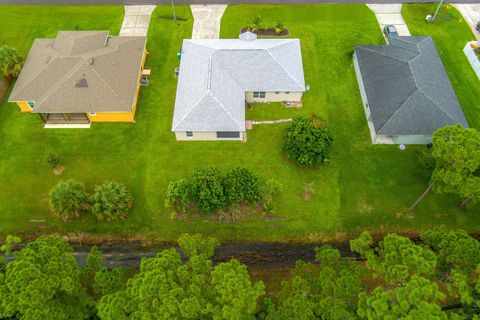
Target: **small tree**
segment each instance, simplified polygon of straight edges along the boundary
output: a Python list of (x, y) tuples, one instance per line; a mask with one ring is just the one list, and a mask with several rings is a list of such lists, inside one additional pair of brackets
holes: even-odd
[(69, 218), (79, 216), (80, 212), (88, 207), (88, 197), (83, 184), (72, 179), (66, 181), (62, 181), (55, 186), (50, 192), (50, 202), (54, 212), (58, 215), (65, 221)]
[(435, 167), (432, 174), (428, 188), (415, 202), (408, 210), (412, 211), (425, 196), (432, 190), (441, 193), (451, 193), (459, 195), (463, 200), (461, 206), (463, 207), (471, 201), (478, 201), (480, 198), (480, 177), (477, 175), (480, 167), (480, 133), (476, 130), (472, 128), (464, 128), (458, 124), (454, 126), (448, 126), (437, 130), (433, 136), (433, 147), (432, 154), (435, 160)]
[(104, 219), (108, 221), (124, 219), (126, 218), (132, 206), (133, 200), (131, 194), (127, 189), (125, 185), (117, 182), (109, 182), (96, 187), (93, 199), (93, 212), (100, 221)]
[(213, 168), (209, 168), (207, 169), (199, 170), (194, 175), (191, 186), (192, 194), (196, 206), (201, 210), (205, 212), (212, 212), (225, 207), (226, 201), (222, 184), (222, 179), (218, 170)]
[(0, 78), (3, 76), (9, 78), (18, 76), (21, 70), (23, 65), (24, 59), (15, 49), (5, 46), (0, 46)]
[(326, 126), (326, 124), (317, 114), (311, 114), (307, 117), (303, 117), (294, 119), (287, 130), (283, 148), (289, 158), (304, 166), (320, 166), (328, 159), (331, 149), (334, 144), (334, 139), (330, 131)]
[(57, 151), (53, 148), (47, 148), (46, 152), (45, 150), (44, 160), (46, 164), (47, 165), (53, 169), (54, 168), (60, 163), (60, 157)]
[(231, 203), (236, 202), (242, 201), (246, 201), (252, 203), (257, 203), (260, 199), (260, 186), (259, 182), (258, 177), (253, 174), (253, 172), (246, 168), (240, 167), (239, 166), (234, 168), (229, 172), (226, 175), (223, 180), (223, 184), (225, 196), (227, 201)]

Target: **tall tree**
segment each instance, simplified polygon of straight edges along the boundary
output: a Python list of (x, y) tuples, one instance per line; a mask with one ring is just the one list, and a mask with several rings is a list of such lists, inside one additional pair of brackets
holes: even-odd
[(480, 134), (476, 129), (470, 128), (464, 128), (458, 125), (438, 129), (434, 134), (432, 139), (433, 143), (433, 147), (432, 154), (435, 160), (435, 165), (428, 188), (415, 202), (409, 209), (411, 212), (425, 196), (432, 190), (441, 193), (451, 193), (460, 196), (463, 200), (461, 204), (462, 207), (466, 205), (471, 201), (478, 201), (480, 198), (480, 178), (479, 174), (480, 162)]
[(234, 260), (213, 267), (211, 259), (217, 242), (209, 237), (205, 239), (198, 235), (194, 236), (184, 235), (178, 240), (185, 262), (179, 252), (173, 248), (161, 251), (156, 257), (142, 260), (139, 273), (127, 282), (127, 288), (104, 296), (98, 304), (99, 315), (103, 320), (114, 319), (237, 319), (252, 319), (254, 314), (257, 310), (258, 299), (263, 293), (263, 283), (252, 284), (245, 268)]
[(14, 253), (14, 259), (5, 266), (4, 272), (0, 274), (0, 318), (7, 317), (13, 317), (26, 320), (35, 319), (53, 319), (57, 320), (84, 319), (88, 316), (89, 307), (92, 303), (81, 283), (81, 271), (78, 266), (75, 258), (72, 254), (72, 248), (57, 235), (39, 237), (37, 240), (28, 244), (21, 250)]
[(334, 320), (347, 319), (355, 319), (358, 299), (358, 295), (364, 288), (361, 278), (363, 273), (358, 263), (350, 260), (341, 260), (339, 251), (328, 246), (324, 246), (316, 249), (316, 263), (312, 264), (301, 262), (297, 263), (292, 279), (284, 284), (283, 288), (279, 295), (279, 303), (277, 308), (271, 308), (267, 319), (329, 319)]

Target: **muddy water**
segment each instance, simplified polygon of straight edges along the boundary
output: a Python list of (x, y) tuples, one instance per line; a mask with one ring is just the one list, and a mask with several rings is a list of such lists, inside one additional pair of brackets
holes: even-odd
[[(261, 242), (263, 243), (233, 243), (223, 244), (216, 249), (212, 260), (216, 263), (228, 261), (231, 259), (237, 259), (251, 269), (260, 268), (275, 268), (292, 267), (297, 260), (303, 260), (309, 262), (313, 261), (315, 257), (315, 247), (323, 244), (270, 243)], [(102, 253), (107, 268), (122, 267), (139, 267), (142, 258), (154, 257), (158, 252), (164, 249), (171, 248), (173, 244), (167, 244), (160, 246), (150, 247), (146, 247), (140, 244), (109, 244), (96, 246)], [(74, 254), (82, 266), (85, 262), (91, 246), (72, 244), (74, 250)], [(330, 244), (341, 251), (342, 257), (353, 257), (355, 256), (349, 249), (348, 243), (342, 244)]]

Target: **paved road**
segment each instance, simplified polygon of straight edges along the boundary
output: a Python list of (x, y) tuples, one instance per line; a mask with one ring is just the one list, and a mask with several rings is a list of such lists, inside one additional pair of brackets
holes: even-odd
[[(404, 1), (398, 0), (172, 0), (177, 4), (249, 4), (305, 4), (330, 3), (334, 4), (343, 3), (350, 3), (363, 4), (367, 3), (372, 4), (376, 3), (380, 4), (411, 3), (425, 3), (435, 1), (433, 0), (408, 0)], [(57, 5), (62, 4), (66, 5), (81, 4), (124, 4), (137, 5), (160, 4), (171, 4), (171, 0), (0, 0), (0, 4), (27, 4), (31, 5), (48, 4)], [(449, 0), (448, 3), (480, 3), (480, 0)]]

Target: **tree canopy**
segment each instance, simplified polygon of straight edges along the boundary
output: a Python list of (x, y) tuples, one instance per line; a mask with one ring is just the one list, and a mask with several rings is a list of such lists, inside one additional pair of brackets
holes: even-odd
[(15, 49), (4, 45), (5, 46), (0, 46), (0, 79), (3, 77), (17, 77), (21, 70), (23, 65), (24, 59)]

